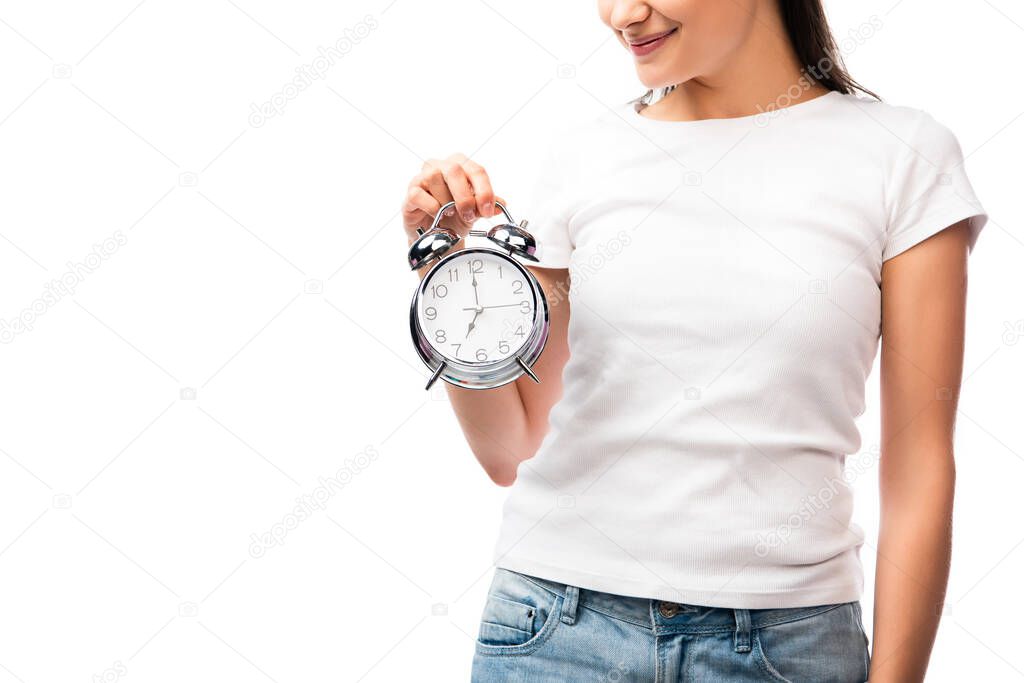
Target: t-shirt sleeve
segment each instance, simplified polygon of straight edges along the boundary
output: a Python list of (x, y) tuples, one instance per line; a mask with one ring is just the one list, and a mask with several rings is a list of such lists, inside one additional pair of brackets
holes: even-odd
[(965, 219), (969, 221), (969, 253), (971, 252), (981, 230), (987, 222), (987, 214), (977, 198), (964, 167), (964, 158), (958, 140), (949, 128), (939, 122), (926, 112), (920, 112), (915, 128), (908, 138), (894, 170), (889, 217), (882, 254), (883, 261), (898, 255), (929, 237)]
[(529, 263), (532, 267), (568, 268), (574, 245), (571, 237), (569, 224), (573, 209), (571, 194), (574, 183), (572, 147), (562, 138), (552, 137), (542, 154), (536, 177), (531, 184), (531, 189), (524, 216), (528, 221), (527, 229), (538, 242), (538, 262)]

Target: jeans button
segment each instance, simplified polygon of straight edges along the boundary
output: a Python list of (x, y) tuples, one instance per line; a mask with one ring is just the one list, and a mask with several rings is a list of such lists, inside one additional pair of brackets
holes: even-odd
[(658, 608), (661, 615), (666, 618), (670, 618), (676, 615), (679, 610), (679, 606), (676, 604), (671, 602), (661, 601)]

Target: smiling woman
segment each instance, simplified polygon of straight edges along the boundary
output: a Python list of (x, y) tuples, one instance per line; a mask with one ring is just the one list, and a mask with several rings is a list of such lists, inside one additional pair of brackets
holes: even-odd
[(634, 55), (641, 56), (649, 54), (660, 47), (667, 41), (669, 37), (677, 33), (678, 28), (672, 28), (672, 29), (654, 34), (650, 34), (636, 39), (627, 39), (627, 42)]
[[(542, 169), (530, 222), (545, 254), (531, 269), (547, 293), (569, 282), (569, 296), (552, 307), (550, 341), (535, 368), (543, 383), (519, 381), (486, 393), (449, 388), (450, 400), (476, 457), (495, 482), (511, 486), (493, 556), (496, 567), (478, 631), (473, 681), (629, 680), (634, 681), (921, 681), (926, 669), (946, 580), (952, 495), (952, 427), (960, 378), (966, 262), (987, 219), (964, 169), (962, 152), (953, 132), (925, 111), (881, 102), (846, 74), (817, 0), (598, 0), (599, 16), (630, 54), (647, 95), (619, 104), (554, 141)], [(882, 525), (876, 588), (874, 652), (861, 622), (863, 532), (853, 521), (853, 495), (843, 465), (862, 445), (856, 420), (865, 410), (865, 386), (882, 340)], [(463, 211), (486, 211), (493, 194), (485, 171), (462, 155), (428, 163), (411, 185), (404, 212), (408, 232), (451, 200)], [(592, 268), (608, 243), (624, 245)]]

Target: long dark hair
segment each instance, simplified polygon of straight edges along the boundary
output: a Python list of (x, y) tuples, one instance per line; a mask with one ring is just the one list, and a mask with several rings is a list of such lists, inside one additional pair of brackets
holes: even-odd
[[(830, 90), (848, 94), (858, 91), (879, 100), (879, 96), (859, 84), (849, 73), (844, 65), (841, 53), (828, 23), (821, 0), (778, 0), (779, 8), (790, 40), (807, 78), (816, 82)], [(645, 105), (651, 103), (654, 91), (650, 89), (635, 101)], [(674, 90), (676, 85), (659, 88), (659, 99)]]

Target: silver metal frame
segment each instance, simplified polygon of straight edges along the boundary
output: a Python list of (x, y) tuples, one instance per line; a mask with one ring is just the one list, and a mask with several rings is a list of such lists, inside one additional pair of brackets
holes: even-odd
[[(550, 329), (548, 302), (536, 277), (523, 265), (500, 249), (486, 247), (462, 248), (445, 255), (434, 264), (422, 279), (413, 296), (410, 308), (410, 326), (416, 349), (422, 361), (433, 373), (425, 388), (429, 389), (438, 378), (456, 386), (480, 390), (496, 388), (527, 374), (536, 382), (541, 382), (531, 369), (546, 345)], [(521, 273), (529, 284), (534, 300), (534, 316), (532, 328), (526, 340), (514, 355), (500, 361), (476, 363), (451, 359), (437, 351), (420, 325), (418, 312), (419, 304), (430, 280), (444, 264), (460, 256), (474, 253), (485, 253), (502, 257)]]

